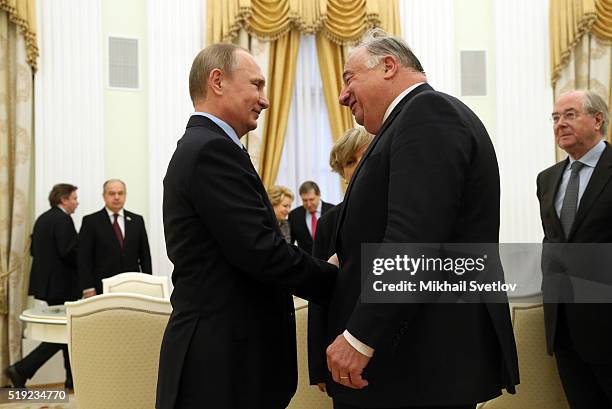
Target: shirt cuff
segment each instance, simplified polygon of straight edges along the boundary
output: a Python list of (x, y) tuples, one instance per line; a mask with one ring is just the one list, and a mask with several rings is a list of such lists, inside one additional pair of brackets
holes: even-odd
[(93, 288), (88, 288), (83, 290), (82, 293), (84, 294), (91, 291), (95, 291), (95, 288), (91, 287)]
[(347, 331), (346, 329), (343, 333), (344, 338), (349, 342), (349, 344), (359, 352), (364, 355), (368, 357), (372, 357), (374, 353), (374, 349), (363, 343), (356, 338)]

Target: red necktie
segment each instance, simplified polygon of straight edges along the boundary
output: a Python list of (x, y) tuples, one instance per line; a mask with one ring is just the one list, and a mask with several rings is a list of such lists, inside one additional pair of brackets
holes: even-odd
[(121, 231), (121, 229), (118, 223), (118, 216), (120, 216), (116, 213), (113, 214), (114, 217), (113, 228), (118, 241), (121, 248), (123, 251), (124, 245), (124, 240), (123, 235)]
[(315, 239), (317, 223), (316, 212), (312, 212), (314, 213), (311, 213), (311, 233), (313, 241)]

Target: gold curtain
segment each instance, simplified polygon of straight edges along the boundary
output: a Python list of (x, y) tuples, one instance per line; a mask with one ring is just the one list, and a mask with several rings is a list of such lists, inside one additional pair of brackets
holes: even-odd
[(552, 81), (553, 87), (560, 75), (562, 69), (568, 62), (572, 51), (574, 47), (579, 41), (581, 37), (590, 31), (596, 17), (595, 10), (595, 0), (551, 0), (549, 8), (550, 20), (550, 30)]
[(352, 114), (348, 108), (339, 104), (338, 97), (342, 87), (342, 75), (344, 64), (346, 60), (346, 47), (334, 43), (325, 36), (321, 34), (316, 35), (317, 52), (325, 102), (327, 106), (330, 128), (334, 142), (338, 140), (353, 124)]
[(264, 122), (263, 140), (259, 163), (259, 171), (266, 188), (275, 182), (281, 157), (291, 100), (294, 84), (299, 38), (300, 34), (316, 34), (319, 63), (332, 136), (335, 141), (353, 124), (350, 111), (338, 104), (338, 97), (342, 84), (342, 73), (348, 47), (358, 41), (369, 28), (381, 27), (391, 34), (400, 35), (398, 0), (208, 0), (207, 41), (211, 43), (233, 41), (242, 28), (257, 38), (272, 40), (268, 73), (268, 91), (271, 103)]
[[(34, 15), (34, 1), (4, 2), (0, 3), (0, 367), (4, 367), (21, 358), (21, 347), (22, 329), (18, 316), (24, 308), (29, 260), (30, 207), (32, 142), (33, 120), (33, 88), (32, 79), (36, 61), (37, 49), (31, 46), (36, 43), (33, 21), (28, 21), (26, 17)], [(3, 373), (0, 377), (0, 384), (7, 384)]]
[[(208, 43), (225, 42), (230, 41), (237, 36), (240, 28), (260, 38), (273, 40), (281, 37), (293, 28), (304, 34), (313, 34), (321, 31), (332, 41), (342, 44), (349, 44), (358, 41), (365, 30), (376, 26), (389, 27), (394, 32), (398, 31), (399, 23), (397, 5), (397, 0), (386, 1), (382, 0), (208, 0), (207, 39)], [(381, 9), (383, 16), (378, 15)]]
[(287, 126), (289, 110), (293, 92), (300, 35), (298, 31), (292, 30), (286, 35), (280, 38), (270, 46), (270, 63), (268, 81), (268, 95), (271, 109), (268, 110), (264, 125), (263, 137), (263, 145), (261, 149), (261, 157), (259, 170), (261, 178), (266, 188), (274, 184), (277, 176), (284, 142), (284, 137)]
[(25, 41), (26, 51), (26, 61), (35, 73), (37, 66), (37, 58), (39, 54), (36, 37), (36, 15), (35, 6), (36, 0), (0, 0), (0, 10), (7, 12), (9, 21), (17, 26)]

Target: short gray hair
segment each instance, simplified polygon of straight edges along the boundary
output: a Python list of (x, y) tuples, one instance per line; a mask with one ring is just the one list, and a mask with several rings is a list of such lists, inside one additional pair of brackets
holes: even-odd
[(189, 77), (189, 88), (190, 96), (194, 105), (197, 101), (206, 99), (207, 89), (207, 81), (209, 76), (213, 69), (219, 69), (226, 75), (230, 77), (235, 69), (238, 68), (239, 62), (235, 54), (237, 50), (243, 50), (249, 52), (243, 48), (233, 44), (225, 43), (217, 43), (209, 46), (200, 51), (193, 61)]
[(125, 182), (122, 180), (118, 179), (114, 178), (116, 179), (110, 179), (104, 182), (103, 187), (103, 194), (106, 193), (106, 189), (108, 184), (112, 183), (117, 182), (121, 183), (125, 192), (127, 191), (127, 188)]
[(610, 119), (610, 113), (607, 105), (604, 99), (598, 94), (590, 90), (586, 90), (582, 92), (584, 95), (583, 108), (586, 113), (593, 116), (600, 112), (603, 114), (603, 121), (601, 129), (600, 129), (602, 136), (606, 137)]
[(402, 38), (388, 35), (381, 29), (377, 28), (367, 32), (361, 42), (357, 45), (356, 49), (361, 48), (365, 48), (370, 56), (365, 62), (366, 68), (372, 68), (379, 64), (383, 57), (387, 55), (395, 56), (399, 61), (400, 65), (404, 67), (423, 74), (425, 73), (420, 62), (408, 45)]

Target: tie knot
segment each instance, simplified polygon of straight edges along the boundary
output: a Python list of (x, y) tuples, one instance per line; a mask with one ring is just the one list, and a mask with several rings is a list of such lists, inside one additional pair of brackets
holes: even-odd
[(579, 161), (574, 161), (571, 167), (572, 172), (579, 172), (585, 165), (585, 164)]
[(114, 221), (118, 221), (117, 220), (119, 216), (119, 215), (118, 213), (114, 213), (113, 215), (114, 219)]

